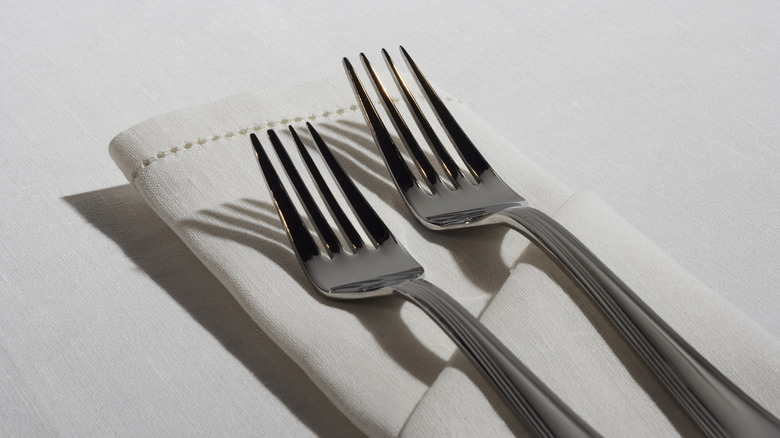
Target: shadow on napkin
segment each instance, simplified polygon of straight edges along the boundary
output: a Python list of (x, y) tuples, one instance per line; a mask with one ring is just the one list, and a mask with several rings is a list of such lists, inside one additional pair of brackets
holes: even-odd
[(362, 435), (304, 374), (302, 370), (263, 333), (224, 287), (203, 265), (151, 209), (129, 184), (65, 197), (63, 199), (82, 215), (88, 222), (116, 243), (130, 259), (164, 290), (237, 359), (304, 424), (317, 434), (358, 436)]

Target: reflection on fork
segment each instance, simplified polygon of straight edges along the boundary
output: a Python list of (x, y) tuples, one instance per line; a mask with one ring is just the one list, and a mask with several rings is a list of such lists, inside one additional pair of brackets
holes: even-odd
[(369, 127), (400, 193), (419, 222), (431, 230), (446, 230), (465, 227), (501, 224), (521, 232), (560, 264), (603, 311), (638, 354), (701, 429), (710, 436), (780, 436), (780, 422), (738, 388), (679, 336), (622, 281), (571, 233), (543, 212), (530, 207), (524, 199), (500, 179), (460, 126), (406, 51), (401, 46), (401, 51), (415, 80), (465, 166), (467, 173), (462, 172), (426, 118), (396, 65), (386, 51), (382, 50), (383, 56), (406, 105), (442, 171), (438, 173), (428, 159), (365, 55), (361, 54), (361, 59), (374, 87), (421, 178), (416, 178), (407, 165), (367, 94), (348, 59), (344, 58), (345, 69)]
[(483, 325), (456, 301), (440, 289), (422, 279), (423, 269), (397, 241), (339, 164), (313, 126), (306, 124), (325, 162), (368, 239), (364, 240), (340, 205), (294, 129), (290, 126), (290, 131), (303, 160), (346, 245), (347, 250), (329, 224), (288, 155), (280, 139), (273, 130), (267, 131), (270, 141), (312, 224), (323, 245), (323, 250), (314, 240), (258, 138), (252, 133), (251, 138), (261, 167), (282, 222), (298, 260), (316, 289), (327, 297), (335, 299), (357, 299), (388, 295), (398, 295), (419, 307), (445, 331), (471, 361), (484, 373), (517, 416), (536, 436), (596, 436), (596, 432), (574, 413), (529, 370)]

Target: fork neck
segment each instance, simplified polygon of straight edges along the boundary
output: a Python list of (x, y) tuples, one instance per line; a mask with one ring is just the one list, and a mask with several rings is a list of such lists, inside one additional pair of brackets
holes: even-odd
[(508, 348), (465, 308), (439, 288), (417, 277), (391, 286), (400, 296), (416, 305), (432, 318), (450, 337), (467, 357), (481, 370), (507, 402), (517, 417), (522, 421), (533, 435), (539, 437), (589, 437), (598, 436), (597, 432), (593, 429), (559, 398), (512, 353)]

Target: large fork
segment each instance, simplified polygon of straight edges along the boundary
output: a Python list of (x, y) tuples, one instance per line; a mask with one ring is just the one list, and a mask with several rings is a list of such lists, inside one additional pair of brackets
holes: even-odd
[(467, 179), (430, 125), (397, 67), (384, 48), (382, 54), (407, 107), (443, 171), (443, 175), (436, 171), (416, 140), (375, 71), (364, 54), (360, 55), (365, 68), (399, 136), (422, 178), (418, 179), (409, 168), (372, 103), (348, 59), (344, 58), (344, 66), (366, 120), (400, 193), (418, 221), (432, 230), (445, 230), (474, 226), (501, 224), (519, 231), (559, 262), (602, 310), (662, 383), (706, 434), (713, 436), (780, 436), (780, 422), (732, 383), (676, 333), (577, 238), (546, 214), (529, 206), (525, 200), (500, 179), (459, 125), (405, 50), (401, 47), (402, 54), (420, 89), (476, 184)]
[(423, 268), (396, 240), (341, 167), (314, 128), (307, 123), (310, 132), (324, 160), (370, 240), (365, 242), (342, 209), (294, 129), (289, 128), (300, 154), (351, 251), (347, 252), (324, 217), (274, 131), (269, 129), (268, 135), (283, 167), (325, 248), (323, 255), (289, 196), (258, 138), (254, 134), (250, 136), (263, 173), (294, 251), (307, 275), (319, 292), (332, 299), (357, 299), (396, 294), (418, 306), (438, 324), (493, 384), (519, 418), (538, 436), (595, 436), (596, 432), (575, 414), (516, 358), (491, 332), (456, 301), (440, 289), (422, 279)]

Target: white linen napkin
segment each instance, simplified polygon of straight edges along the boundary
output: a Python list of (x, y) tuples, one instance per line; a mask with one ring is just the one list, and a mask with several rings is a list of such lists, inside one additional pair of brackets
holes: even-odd
[[(524, 434), (522, 427), (506, 410), (497, 395), (431, 320), (413, 306), (393, 297), (357, 302), (335, 302), (321, 297), (309, 283), (290, 248), (254, 156), (248, 135), (254, 131), (268, 148), (265, 129), (275, 129), (292, 149), (285, 127), (292, 123), (311, 146), (304, 124), (313, 123), (401, 243), (426, 268), (426, 278), (451, 294), (496, 333), (521, 359), (589, 423), (606, 436), (660, 436), (698, 433), (606, 320), (555, 265), (519, 235), (496, 227), (435, 234), (416, 224), (389, 179), (345, 78), (334, 78), (288, 90), (248, 93), (153, 118), (122, 132), (110, 144), (110, 154), (131, 183), (158, 214), (236, 298), (262, 329), (289, 355), (357, 426), (371, 436), (481, 435)], [(502, 178), (537, 208), (552, 215), (584, 242), (674, 328), (716, 366), (770, 411), (780, 414), (780, 343), (697, 279), (693, 278), (591, 193), (574, 193), (548, 176), (505, 140), (455, 99), (448, 99), (451, 110)]]

